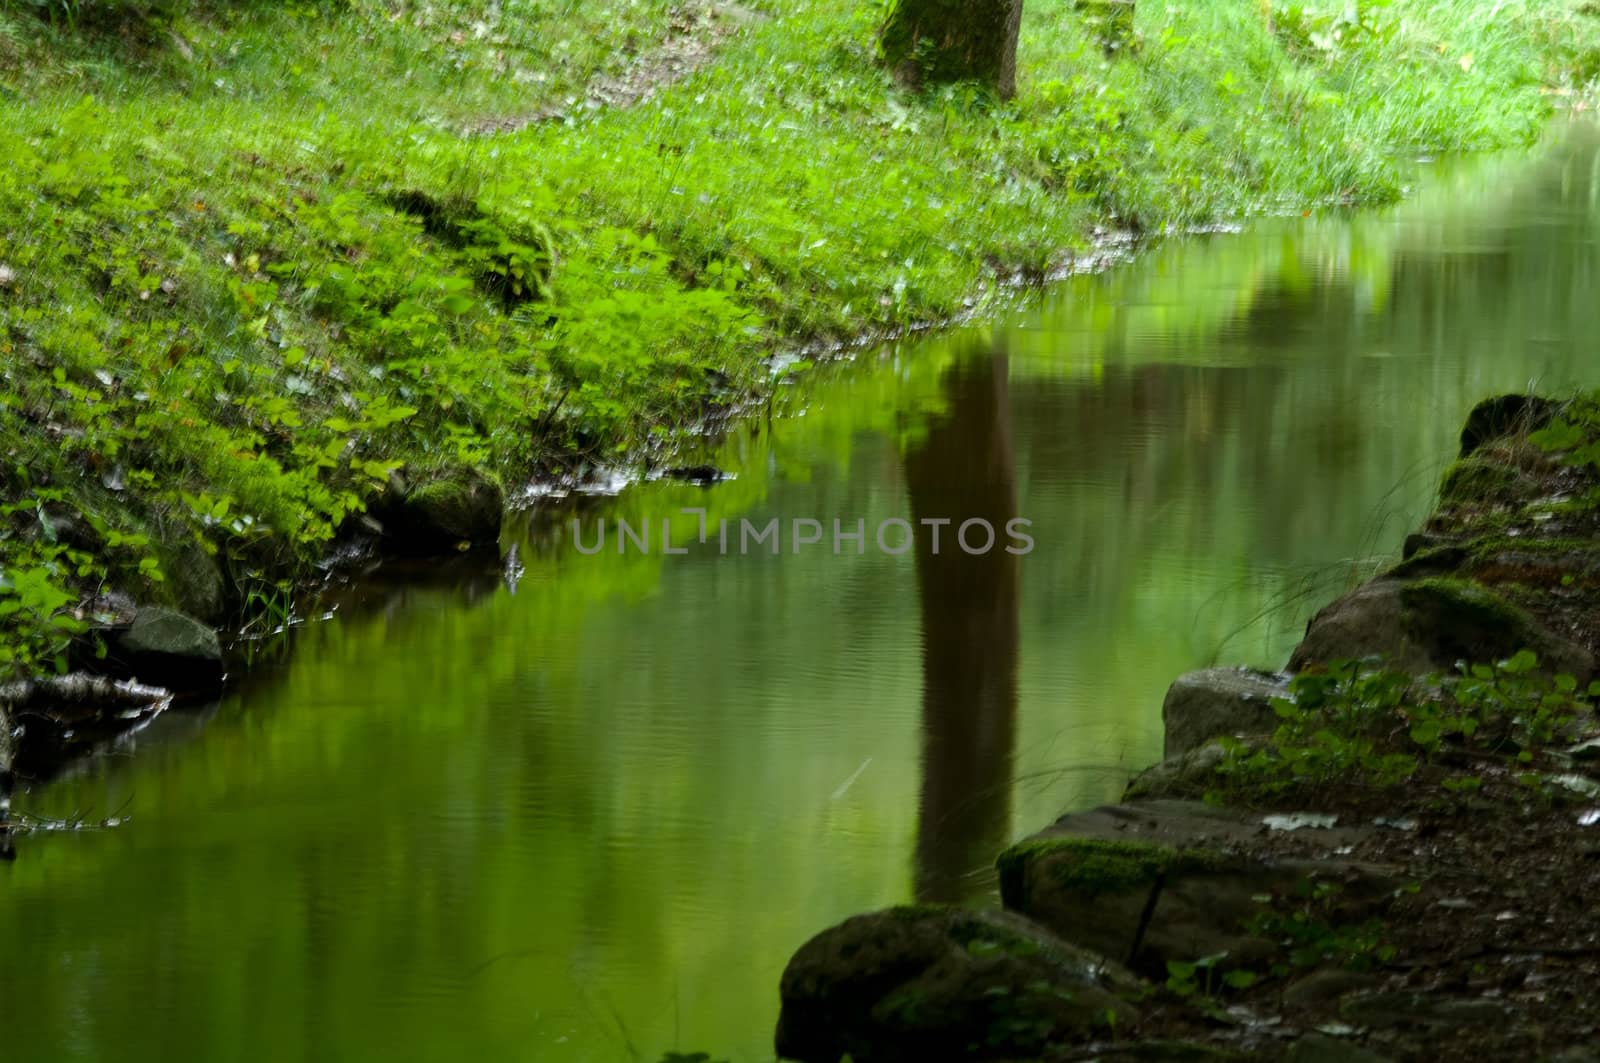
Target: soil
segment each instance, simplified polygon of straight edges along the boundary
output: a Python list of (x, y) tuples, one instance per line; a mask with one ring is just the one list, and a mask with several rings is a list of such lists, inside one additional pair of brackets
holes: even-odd
[[(738, 4), (713, 3), (678, 6), (671, 11), (667, 30), (654, 47), (636, 56), (620, 73), (595, 79), (587, 88), (581, 104), (589, 109), (625, 109), (652, 98), (658, 91), (677, 82), (704, 66), (722, 43), (739, 32), (742, 27), (759, 16)], [(470, 126), (468, 132), (479, 134), (510, 133), (544, 121), (560, 121), (571, 109), (563, 110), (545, 109), (528, 114), (483, 119)]]

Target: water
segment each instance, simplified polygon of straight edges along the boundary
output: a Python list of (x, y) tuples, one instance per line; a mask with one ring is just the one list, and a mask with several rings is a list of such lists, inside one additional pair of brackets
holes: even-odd
[[(858, 521), (1027, 518), (1037, 547), (1025, 556), (831, 551), (720, 556), (713, 541), (684, 555), (580, 555), (560, 526), (527, 529), (515, 594), (493, 572), (374, 584), (330, 621), (303, 629), (291, 656), (205, 714), (174, 714), (84, 770), (17, 802), (40, 816), (130, 816), (119, 829), (29, 836), (0, 875), (0, 1036), (7, 1061), (655, 1060), (672, 1047), (741, 1060), (768, 1059), (781, 966), (807, 936), (851, 913), (917, 897), (991, 900), (994, 851), (1069, 808), (1116, 798), (1126, 775), (1160, 755), (1160, 696), (1173, 675), (1211, 662), (1281, 664), (1313, 607), (1389, 559), (1425, 511), (1467, 409), (1489, 392), (1595, 384), (1594, 338), (1600, 335), (1600, 136), (1579, 127), (1531, 154), (1420, 170), (1417, 195), (1395, 211), (1253, 223), (1244, 233), (1177, 240), (1105, 274), (1073, 278), (998, 323), (909, 343), (814, 373), (805, 407), (745, 426), (708, 456), (738, 477), (713, 489), (652, 483), (581, 510), (589, 536), (600, 518), (660, 521), (684, 506), (707, 506), (710, 519)], [(696, 518), (677, 515), (674, 541), (692, 539)]]

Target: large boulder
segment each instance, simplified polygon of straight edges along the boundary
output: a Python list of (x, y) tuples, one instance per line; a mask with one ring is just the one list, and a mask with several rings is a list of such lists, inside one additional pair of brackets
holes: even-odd
[(1277, 718), (1270, 703), (1272, 698), (1287, 697), (1288, 681), (1286, 677), (1244, 668), (1212, 668), (1183, 674), (1169, 688), (1163, 706), (1165, 733), (1164, 757), (1173, 758), (1198, 748), (1218, 737), (1270, 733), (1277, 727)]
[(1250, 924), (1266, 911), (1262, 897), (1293, 897), (1317, 881), (1335, 882), (1349, 918), (1365, 917), (1373, 906), (1388, 899), (1400, 883), (1386, 868), (1324, 856), (1329, 849), (1360, 840), (1366, 828), (1312, 828), (1294, 832), (1270, 859), (1254, 854), (1267, 823), (1262, 814), (1217, 808), (1198, 802), (1149, 799), (1069, 815), (1001, 855), (998, 864), (1004, 906), (1045, 926), (1059, 937), (1156, 978), (1165, 977), (1166, 965), (1226, 953), (1228, 966), (1261, 962), (1276, 953), (1276, 945), (1251, 933)]
[(224, 677), (223, 657), (216, 631), (211, 627), (183, 613), (159, 607), (141, 606), (128, 626), (109, 630), (107, 664), (114, 673), (131, 677), (141, 682), (185, 694), (205, 693), (220, 688)]
[(1382, 657), (1389, 667), (1419, 675), (1452, 670), (1457, 662), (1489, 662), (1506, 658), (1525, 648), (1537, 653), (1542, 668), (1588, 680), (1595, 667), (1590, 651), (1544, 628), (1526, 612), (1480, 584), (1460, 579), (1429, 578), (1412, 580), (1379, 579), (1349, 593), (1317, 613), (1308, 625), (1306, 637), (1293, 652), (1287, 670), (1294, 672), (1335, 661)]
[(1004, 913), (921, 906), (896, 908), (855, 917), (812, 938), (791, 960), (781, 981), (782, 1009), (775, 1042), (778, 1056), (804, 1063), (836, 1063), (847, 1055), (858, 1063), (890, 1063), (950, 1059), (979, 1060), (1027, 1058), (1045, 1045), (1086, 1039), (1137, 1019), (1137, 1012), (1117, 992), (1132, 994), (1136, 984), (1127, 973), (1017, 917)]
[(498, 483), (474, 468), (460, 468), (427, 474), (413, 479), (397, 475), (392, 478), (389, 490), (370, 509), (381, 530), (383, 544), (388, 551), (399, 556), (421, 557), (445, 555), (473, 547), (491, 545), (498, 541), (505, 507), (504, 493)]

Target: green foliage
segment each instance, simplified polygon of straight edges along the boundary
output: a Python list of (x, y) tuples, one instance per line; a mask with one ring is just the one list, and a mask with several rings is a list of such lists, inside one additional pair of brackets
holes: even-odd
[(0, 186), (0, 441), (29, 472), (5, 497), (53, 490), (75, 519), (126, 537), (68, 546), (38, 540), (25, 508), (4, 515), (0, 562), (17, 606), (0, 621), (13, 672), (56, 660), (67, 615), (104, 582), (159, 598), (162, 551), (189, 542), (273, 586), (305, 572), (397, 466), (486, 465), (507, 480), (650, 452), (772, 385), (764, 361), (776, 343), (891, 328), (958, 313), (1003, 275), (1043, 273), (1106, 218), (1156, 231), (1291, 204), (1394, 198), (1396, 146), (1489, 147), (1532, 138), (1548, 108), (1535, 83), (1553, 41), (1521, 10), (1479, 27), (1468, 4), (1394, 0), (1328, 50), (1287, 48), (1250, 5), (1139, 4), (1139, 53), (1106, 63), (1091, 28), (1064, 7), (1028, 6), (1016, 102), (959, 83), (908, 97), (875, 61), (876, 13), (836, 0), (748, 25), (707, 67), (628, 109), (587, 106), (586, 87), (659, 39), (668, 4), (440, 3), (396, 13), (378, 2), (132, 5), (128, 32), (94, 32), (86, 13), (124, 7), (85, 0), (44, 19), (32, 0), (0, 0), (0, 130), (9, 148)]
[[(1417, 679), (1370, 662), (1336, 662), (1324, 673), (1296, 675), (1287, 698), (1273, 700), (1273, 708), (1283, 722), (1267, 745), (1258, 747), (1235, 739), (1223, 740), (1227, 753), (1217, 769), (1230, 791), (1259, 798), (1281, 795), (1297, 788), (1338, 785), (1394, 786), (1412, 776), (1420, 763), (1453, 750), (1466, 750), (1481, 758), (1527, 763), (1542, 749), (1571, 737), (1575, 722), (1592, 714), (1591, 699), (1600, 696), (1600, 680), (1581, 691), (1573, 676), (1541, 673), (1535, 653), (1524, 649), (1508, 659), (1490, 664), (1459, 664), (1458, 675)], [(1481, 788), (1482, 778), (1467, 776), (1445, 780), (1446, 789), (1466, 793)]]
[(1278, 978), (1298, 969), (1312, 968), (1330, 964), (1354, 970), (1367, 970), (1392, 958), (1397, 950), (1383, 940), (1383, 924), (1377, 920), (1366, 920), (1353, 924), (1339, 916), (1338, 905), (1341, 888), (1336, 882), (1306, 880), (1302, 883), (1295, 896), (1272, 896), (1248, 925), (1250, 933), (1278, 942), (1284, 949), (1284, 962), (1273, 965), (1270, 974)]
[(1268, 745), (1257, 749), (1235, 739), (1224, 739), (1227, 753), (1217, 769), (1230, 786), (1264, 796), (1282, 793), (1296, 787), (1358, 782), (1377, 787), (1392, 786), (1411, 776), (1418, 762), (1412, 753), (1394, 751), (1385, 741), (1413, 683), (1410, 677), (1357, 662), (1336, 662), (1323, 673), (1302, 673), (1294, 678), (1287, 698), (1273, 698), (1272, 707), (1282, 722)]
[(1600, 472), (1600, 392), (1577, 398), (1566, 407), (1561, 416), (1545, 427), (1529, 434), (1529, 441), (1544, 451), (1559, 454), (1565, 464)]
[(1411, 739), (1432, 750), (1444, 736), (1459, 735), (1463, 744), (1490, 753), (1514, 752), (1519, 758), (1564, 739), (1577, 718), (1591, 711), (1590, 700), (1600, 695), (1600, 682), (1592, 683), (1582, 692), (1573, 676), (1562, 674), (1551, 676), (1538, 672), (1538, 657), (1526, 649), (1506, 660), (1491, 664), (1460, 665), (1460, 674), (1443, 682), (1440, 699), (1424, 702), (1411, 710)]

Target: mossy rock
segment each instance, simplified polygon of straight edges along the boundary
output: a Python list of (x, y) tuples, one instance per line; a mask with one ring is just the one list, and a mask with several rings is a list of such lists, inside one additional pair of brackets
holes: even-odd
[[(1145, 948), (1152, 911), (1164, 883), (1189, 875), (1206, 875), (1226, 868), (1228, 861), (1221, 853), (1151, 843), (1068, 836), (1048, 836), (1019, 843), (1002, 854), (997, 862), (1004, 907), (1038, 921), (1066, 940), (1139, 970), (1158, 974), (1167, 959), (1194, 958), (1186, 954), (1150, 956)], [(1237, 926), (1221, 928), (1230, 938), (1236, 936)], [(1204, 949), (1193, 956), (1220, 950)]]
[(1193, 870), (1215, 870), (1226, 865), (1226, 860), (1204, 849), (1182, 849), (1155, 844), (1072, 837), (1047, 837), (1023, 842), (1009, 848), (997, 860), (1003, 901), (1010, 907), (1024, 899), (1027, 869), (1037, 861), (1049, 865), (1054, 882), (1090, 898), (1144, 888), (1167, 876)]
[[(1226, 748), (1219, 742), (1213, 741), (1159, 762), (1135, 776), (1124, 791), (1123, 800), (1154, 799), (1200, 799), (1219, 785), (1217, 769), (1227, 756)], [(1246, 742), (1259, 743), (1265, 740), (1259, 737)]]
[(396, 555), (416, 557), (444, 555), (498, 542), (505, 506), (504, 494), (498, 483), (478, 469), (462, 468), (422, 475), (413, 483), (397, 476), (388, 493), (373, 507), (372, 516), (381, 524), (385, 548)]
[(223, 659), (216, 630), (208, 624), (178, 611), (159, 607), (145, 606), (139, 608), (131, 624), (110, 632), (107, 637), (108, 652), (105, 664), (108, 672), (183, 694), (210, 693), (221, 687), (224, 677)]
[(1150, 978), (1165, 979), (1167, 963), (1226, 953), (1226, 966), (1248, 967), (1278, 959), (1278, 946), (1249, 932), (1250, 921), (1261, 912), (1261, 895), (1298, 896), (1312, 880), (1333, 879), (1344, 884), (1343, 898), (1362, 908), (1387, 899), (1399, 884), (1386, 869), (1326, 856), (1328, 846), (1354, 843), (1371, 831), (1366, 827), (1334, 827), (1289, 844), (1303, 849), (1300, 857), (1275, 849), (1270, 856), (1260, 855), (1261, 814), (1215, 807), (1192, 801), (1141, 800), (1065, 816), (1049, 829), (1010, 848), (998, 861), (1003, 904), (1069, 942), (1111, 958)]
[(1494, 440), (1523, 435), (1549, 425), (1559, 413), (1564, 404), (1551, 399), (1521, 394), (1507, 394), (1488, 398), (1478, 403), (1470, 412), (1461, 434), (1459, 455), (1463, 460)]
[(1464, 507), (1520, 505), (1539, 496), (1539, 483), (1511, 465), (1475, 453), (1456, 462), (1444, 473), (1439, 491), (1440, 506)]
[(165, 591), (166, 599), (179, 610), (211, 625), (220, 625), (229, 619), (230, 592), (221, 568), (215, 559), (198, 540), (189, 540), (166, 550), (160, 562), (165, 581), (157, 587)]
[(796, 953), (783, 974), (780, 989), (782, 1007), (776, 1039), (779, 1056), (808, 1063), (833, 1063), (847, 1055), (860, 1063), (892, 1063), (941, 1059), (998, 1060), (1032, 1056), (1047, 1045), (1064, 1045), (1106, 1035), (1113, 1021), (1122, 1030), (1139, 1018), (1136, 1009), (1124, 998), (1136, 992), (1136, 980), (1097, 957), (1058, 940), (1042, 928), (1010, 914), (924, 905), (890, 909), (855, 917), (816, 936)]
[(1507, 658), (1525, 648), (1537, 653), (1543, 669), (1587, 679), (1595, 667), (1589, 650), (1545, 628), (1529, 614), (1489, 588), (1470, 580), (1442, 577), (1409, 580), (1379, 579), (1347, 594), (1319, 612), (1308, 625), (1306, 637), (1292, 653), (1287, 669), (1295, 672), (1338, 661), (1380, 657), (1389, 667), (1419, 675), (1453, 670), (1457, 662), (1483, 662)]

